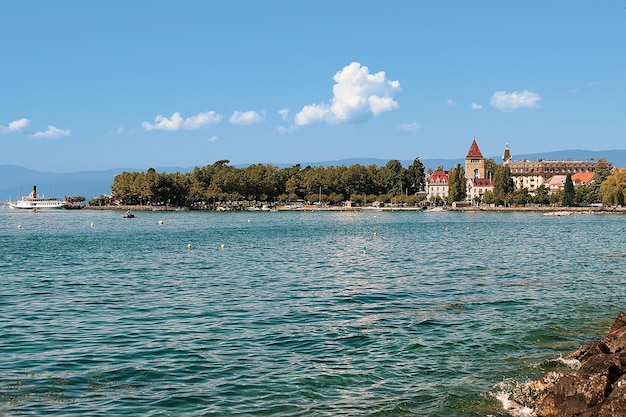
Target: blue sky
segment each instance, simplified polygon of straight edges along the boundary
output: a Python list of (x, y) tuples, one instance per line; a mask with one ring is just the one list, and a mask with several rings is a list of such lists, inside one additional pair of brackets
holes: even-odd
[(6, 0), (0, 7), (0, 162), (58, 173), (115, 168), (184, 167), (203, 166), (225, 158), (233, 164), (322, 162), (347, 158), (420, 159), (464, 157), (474, 136), (485, 156), (500, 155), (508, 142), (514, 155), (566, 149), (609, 150), (626, 148), (626, 1), (601, 1), (366, 1), (362, 0), (132, 1)]

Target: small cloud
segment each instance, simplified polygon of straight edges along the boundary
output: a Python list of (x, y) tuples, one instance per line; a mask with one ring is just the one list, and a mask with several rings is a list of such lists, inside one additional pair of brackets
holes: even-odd
[(72, 132), (68, 129), (63, 130), (58, 128), (54, 126), (49, 125), (46, 131), (40, 131), (33, 134), (34, 137), (41, 138), (58, 138), (64, 136), (69, 136)]
[(420, 124), (416, 122), (412, 122), (414, 123), (400, 125), (399, 130), (410, 133), (414, 136), (418, 135), (417, 134), (421, 129), (422, 128)]
[(484, 107), (480, 104), (474, 103), (471, 104), (471, 109), (476, 110), (480, 110)]
[(175, 112), (170, 118), (160, 115), (155, 116), (155, 123), (153, 124), (146, 122), (141, 123), (145, 131), (157, 130), (165, 130), (174, 131), (180, 129), (182, 123), (182, 119), (179, 112)]
[(587, 84), (588, 87), (592, 87), (597, 85), (601, 82), (597, 81), (592, 81), (588, 83)]
[(158, 130), (176, 131), (182, 128), (189, 130), (194, 130), (206, 125), (216, 124), (221, 121), (222, 116), (212, 111), (210, 111), (183, 119), (179, 112), (174, 112), (170, 118), (158, 114), (155, 118), (155, 123), (143, 122), (142, 125), (145, 131)]
[(446, 101), (446, 105), (451, 107), (456, 106), (457, 103), (452, 99), (447, 99)]
[(507, 93), (504, 91), (495, 91), (490, 100), (490, 105), (502, 111), (510, 111), (522, 108), (539, 108), (538, 102), (542, 99), (538, 94), (525, 90), (522, 92), (517, 92)]
[(257, 123), (263, 120), (263, 116), (259, 113), (254, 111), (247, 111), (243, 112), (235, 111), (231, 116), (229, 120), (231, 124), (245, 125), (249, 125)]
[(25, 118), (23, 118), (18, 120), (10, 122), (8, 128), (9, 132), (19, 132), (25, 128), (30, 124), (30, 120)]
[(218, 137), (216, 136), (212, 136), (208, 138), (208, 142), (212, 143), (217, 141), (218, 139)]
[(357, 62), (353, 62), (336, 73), (334, 77), (333, 96), (330, 103), (319, 103), (304, 106), (300, 112), (295, 115), (295, 125), (302, 126), (317, 122), (324, 122), (334, 124), (347, 122), (352, 123), (365, 121), (371, 117), (376, 117), (383, 113), (398, 109), (399, 105), (392, 97), (401, 90), (399, 81), (386, 80), (385, 72), (381, 71), (370, 75), (368, 67), (364, 66)]
[(119, 127), (116, 131), (117, 136), (118, 135), (120, 135), (124, 132), (124, 128), (123, 127)]
[(8, 127), (2, 126), (0, 126), (0, 132), (5, 133), (16, 133), (20, 132), (24, 129), (30, 124), (30, 120), (25, 118), (21, 118), (23, 119), (16, 120), (9, 123)]
[(297, 130), (298, 128), (298, 127), (294, 125), (288, 126), (290, 127), (279, 126), (277, 130), (279, 134), (289, 134)]
[(279, 114), (283, 120), (286, 120), (289, 114), (289, 110), (285, 108), (278, 111)]

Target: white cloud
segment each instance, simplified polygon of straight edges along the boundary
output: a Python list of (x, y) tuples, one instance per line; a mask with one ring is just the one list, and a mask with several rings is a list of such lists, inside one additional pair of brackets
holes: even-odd
[(21, 118), (23, 119), (16, 120), (9, 123), (8, 130), (10, 132), (19, 132), (28, 126), (30, 122), (30, 120), (25, 118)]
[(538, 94), (525, 90), (522, 92), (517, 92), (507, 93), (504, 91), (495, 91), (490, 100), (490, 105), (502, 111), (510, 111), (522, 108), (538, 108), (539, 106), (538, 102), (542, 99)]
[(393, 97), (401, 89), (398, 81), (387, 80), (383, 71), (370, 75), (368, 67), (364, 66), (357, 62), (353, 62), (334, 75), (333, 97), (330, 104), (322, 103), (307, 105), (296, 115), (294, 121), (297, 126), (307, 125), (316, 122), (336, 123), (365, 121), (372, 116), (376, 117), (383, 113), (395, 110), (400, 107)]
[(174, 112), (170, 118), (158, 114), (155, 118), (155, 123), (143, 122), (142, 125), (146, 131), (157, 130), (162, 130), (175, 131), (183, 128), (189, 130), (194, 130), (206, 125), (215, 124), (219, 123), (223, 119), (221, 115), (217, 114), (213, 111), (203, 113), (183, 119), (179, 112)]
[(231, 116), (229, 120), (231, 124), (248, 125), (257, 123), (263, 120), (263, 116), (259, 113), (254, 111), (247, 111), (243, 112), (235, 111)]
[(283, 126), (279, 126), (276, 131), (280, 134), (288, 134), (293, 132), (297, 130), (299, 128), (297, 127), (298, 126), (292, 125), (288, 127)]
[(446, 105), (450, 106), (451, 107), (456, 106), (456, 102), (452, 99), (447, 99), (446, 101)]
[(124, 133), (124, 129), (123, 127), (119, 127), (116, 131), (117, 136), (118, 135), (122, 135), (120, 134)]
[(480, 110), (484, 107), (480, 104), (474, 103), (471, 104), (471, 109), (476, 110)]
[(182, 119), (179, 112), (175, 112), (170, 119), (166, 117), (158, 114), (155, 118), (155, 123), (153, 124), (146, 122), (141, 123), (143, 127), (146, 131), (157, 130), (168, 130), (172, 131), (180, 129), (182, 123)]
[(199, 115), (189, 117), (184, 120), (183, 125), (184, 128), (190, 130), (194, 130), (206, 125), (212, 125), (217, 124), (222, 120), (222, 116), (213, 111), (202, 113), (197, 114)]
[(287, 109), (285, 108), (278, 111), (279, 114), (283, 120), (286, 120), (289, 114), (289, 109)]
[(212, 136), (207, 140), (212, 143), (217, 141), (218, 139), (218, 137), (216, 136)]
[(46, 131), (40, 131), (33, 134), (34, 137), (41, 138), (58, 138), (64, 136), (69, 136), (72, 132), (68, 129), (63, 130), (58, 128), (54, 126), (49, 125)]
[(30, 124), (30, 120), (25, 118), (23, 118), (10, 122), (8, 126), (9, 127), (1, 126), (0, 127), (0, 132), (5, 133), (16, 133), (20, 132)]
[(418, 135), (417, 134), (421, 129), (421, 125), (416, 122), (412, 122), (414, 123), (400, 125), (399, 129), (406, 132), (410, 133), (414, 136)]

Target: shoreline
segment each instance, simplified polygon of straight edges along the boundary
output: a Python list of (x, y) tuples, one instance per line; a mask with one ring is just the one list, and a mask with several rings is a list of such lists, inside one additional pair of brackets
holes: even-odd
[[(472, 212), (529, 212), (552, 213), (556, 215), (579, 214), (626, 214), (626, 207), (555, 207), (551, 206), (535, 207), (480, 207), (471, 206), (467, 207), (443, 207), (441, 211)], [(270, 211), (258, 209), (214, 210), (168, 206), (156, 206), (136, 205), (122, 206), (118, 205), (96, 206), (83, 205), (80, 209), (90, 210), (145, 211)], [(423, 211), (427, 212), (431, 210), (418, 207), (331, 207), (319, 208), (315, 206), (304, 205), (300, 208), (294, 209), (287, 206), (276, 206), (275, 211), (359, 211), (419, 211)]]

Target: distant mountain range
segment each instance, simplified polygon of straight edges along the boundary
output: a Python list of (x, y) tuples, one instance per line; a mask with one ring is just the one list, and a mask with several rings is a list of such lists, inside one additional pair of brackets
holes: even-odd
[[(149, 168), (122, 168), (98, 171), (85, 171), (70, 173), (54, 173), (37, 171), (14, 165), (5, 164), (0, 166), (0, 200), (7, 199), (16, 199), (31, 192), (33, 185), (37, 185), (38, 193), (48, 196), (61, 198), (65, 196), (83, 196), (88, 200), (92, 197), (110, 193), (114, 176), (124, 171), (133, 172), (145, 171)], [(581, 150), (564, 150), (538, 154), (514, 155), (514, 161), (525, 159), (531, 160), (544, 159), (566, 160), (570, 158), (574, 160), (587, 160), (605, 158), (616, 167), (626, 167), (626, 150), (593, 151)], [(356, 164), (366, 165), (385, 165), (389, 160), (370, 158), (355, 158), (321, 162), (304, 162), (299, 164), (303, 167), (309, 166), (348, 166)], [(420, 159), (426, 169), (442, 166), (446, 169), (452, 168), (458, 164), (464, 164), (464, 158), (456, 159)], [(194, 167), (154, 167), (157, 172), (191, 172)], [(294, 166), (295, 164), (271, 164), (281, 168)], [(404, 166), (410, 165), (414, 160), (400, 160)], [(501, 156), (488, 156), (494, 159), (497, 163), (501, 163)], [(244, 167), (248, 165), (234, 165), (238, 167)]]

